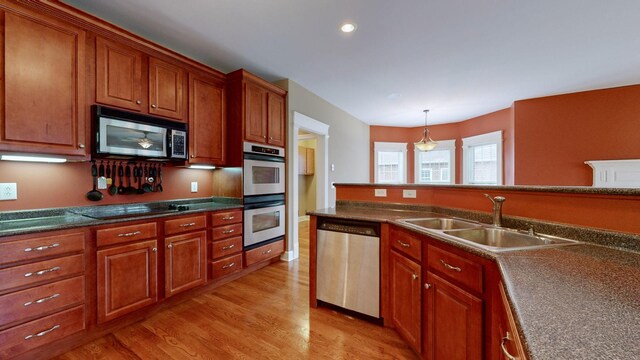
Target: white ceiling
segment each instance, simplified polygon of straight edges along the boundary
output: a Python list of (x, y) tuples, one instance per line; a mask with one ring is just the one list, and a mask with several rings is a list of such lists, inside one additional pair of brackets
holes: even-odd
[[(244, 68), (271, 81), (289, 78), (368, 124), (407, 126), (416, 126), (424, 123), (422, 110), (429, 107), (429, 124), (460, 121), (510, 106), (516, 100), (562, 93), (640, 83), (640, 0), (364, 0), (108, 0), (65, 0), (70, 4), (225, 72)], [(346, 19), (357, 23), (357, 31), (347, 36), (337, 29)]]

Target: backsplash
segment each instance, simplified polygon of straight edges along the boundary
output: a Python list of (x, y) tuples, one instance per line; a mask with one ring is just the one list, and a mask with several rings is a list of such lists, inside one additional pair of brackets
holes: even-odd
[[(167, 166), (163, 167), (163, 192), (110, 196), (106, 190), (100, 190), (105, 195), (101, 201), (89, 201), (85, 195), (92, 189), (91, 162), (76, 163), (52, 164), (0, 161), (0, 183), (17, 183), (18, 200), (0, 201), (0, 211), (7, 211), (75, 206), (82, 206), (133, 203), (179, 199), (212, 197), (213, 188), (212, 171), (181, 168)], [(198, 192), (191, 193), (191, 182), (198, 182)]]

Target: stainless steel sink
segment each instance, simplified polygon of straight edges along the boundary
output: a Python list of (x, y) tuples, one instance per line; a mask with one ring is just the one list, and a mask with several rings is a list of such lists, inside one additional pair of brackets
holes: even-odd
[(418, 218), (416, 219), (404, 219), (399, 221), (421, 227), (434, 230), (442, 230), (465, 229), (476, 228), (482, 225), (477, 223), (451, 218)]
[(565, 245), (576, 244), (577, 241), (546, 235), (532, 235), (521, 233), (511, 230), (500, 228), (478, 228), (474, 229), (452, 230), (443, 231), (444, 233), (453, 237), (468, 241), (487, 249), (496, 251), (505, 250), (525, 249)]

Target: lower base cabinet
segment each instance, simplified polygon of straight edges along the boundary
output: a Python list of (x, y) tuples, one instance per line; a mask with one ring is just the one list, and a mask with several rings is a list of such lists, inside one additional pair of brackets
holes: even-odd
[(202, 285), (206, 284), (206, 231), (199, 231), (197, 232), (169, 237), (165, 238), (165, 296), (168, 297), (177, 293)]
[(514, 359), (523, 360), (527, 360), (515, 323), (511, 309), (508, 302), (503, 284), (499, 283), (498, 290), (493, 305), (492, 313), (495, 318), (493, 322), (491, 350), (493, 359), (510, 360)]
[(272, 259), (281, 255), (284, 251), (284, 240), (280, 240), (249, 250), (245, 251), (245, 257), (244, 266), (247, 267), (252, 265), (258, 263)]
[(98, 323), (102, 323), (139, 309), (157, 302), (157, 240), (149, 240), (110, 248), (97, 251), (97, 275), (98, 281), (97, 290)]
[(424, 305), (424, 315), (426, 322), (424, 338), (425, 344), (424, 355), (427, 360), (467, 360), (482, 359), (482, 341), (483, 337), (482, 326), (482, 320), (483, 304), (482, 300), (447, 281), (428, 271), (424, 292), (426, 301)]
[(417, 353), (421, 353), (421, 283), (420, 279), (421, 271), (421, 266), (408, 258), (392, 250), (391, 255), (390, 272), (391, 312), (392, 322), (398, 332), (409, 344)]

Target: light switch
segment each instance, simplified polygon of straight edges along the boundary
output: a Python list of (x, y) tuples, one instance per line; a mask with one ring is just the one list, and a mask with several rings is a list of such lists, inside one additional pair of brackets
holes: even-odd
[(191, 182), (191, 192), (194, 193), (198, 192), (198, 182)]
[(0, 200), (17, 200), (17, 184), (15, 183), (0, 183)]

